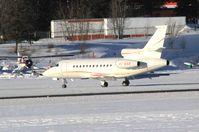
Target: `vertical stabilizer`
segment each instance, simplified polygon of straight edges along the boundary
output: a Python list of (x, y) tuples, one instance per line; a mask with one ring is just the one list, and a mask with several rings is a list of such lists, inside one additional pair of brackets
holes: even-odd
[(161, 58), (162, 51), (164, 47), (164, 42), (166, 34), (167, 29), (167, 25), (162, 25), (160, 26), (156, 26), (157, 30), (156, 31), (147, 43), (143, 49), (124, 49), (121, 51), (121, 55), (125, 58), (130, 59), (141, 59), (142, 61), (142, 58)]
[(161, 57), (161, 53), (164, 46), (164, 42), (166, 34), (167, 29), (167, 25), (163, 25), (159, 26), (156, 26), (157, 29), (153, 36), (152, 36), (143, 49), (145, 53), (144, 52), (145, 56), (147, 56), (145, 55), (155, 58), (159, 58)]
[(146, 50), (155, 51), (159, 49), (165, 47), (163, 46), (164, 42), (167, 29), (167, 25), (163, 25), (161, 26), (156, 26), (157, 29), (155, 33), (154, 34), (147, 43), (144, 48)]

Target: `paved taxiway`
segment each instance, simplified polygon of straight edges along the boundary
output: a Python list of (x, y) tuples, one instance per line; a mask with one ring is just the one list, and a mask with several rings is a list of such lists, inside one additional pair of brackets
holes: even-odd
[(193, 69), (195, 70), (165, 71), (168, 73), (173, 73), (169, 76), (164, 76), (156, 78), (151, 79), (145, 78), (146, 79), (131, 80), (131, 84), (129, 87), (125, 87), (121, 86), (122, 79), (119, 79), (115, 81), (109, 81), (109, 87), (107, 88), (102, 88), (101, 89), (99, 80), (95, 80), (91, 79), (87, 80), (82, 80), (78, 79), (71, 81), (70, 79), (68, 82), (68, 88), (65, 89), (61, 88), (62, 81), (53, 81), (52, 79), (48, 78), (38, 77), (40, 78), (30, 78), (32, 77), (20, 78), (0, 79), (0, 98), (9, 97), (31, 96), (54, 95), (60, 95), (67, 94), (65, 95), (89, 94), (108, 93), (117, 92), (119, 93), (124, 92), (128, 93), (140, 91), (166, 90), (181, 89), (199, 89), (199, 70)]

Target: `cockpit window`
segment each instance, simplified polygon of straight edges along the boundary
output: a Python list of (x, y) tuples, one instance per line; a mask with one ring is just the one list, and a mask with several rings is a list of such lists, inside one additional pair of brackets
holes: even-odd
[(59, 67), (59, 64), (57, 62), (56, 67)]

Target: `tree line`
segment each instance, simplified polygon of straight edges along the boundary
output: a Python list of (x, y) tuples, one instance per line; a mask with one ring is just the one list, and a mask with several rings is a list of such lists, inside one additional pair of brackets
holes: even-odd
[[(153, 11), (160, 9), (160, 7), (166, 0), (0, 0), (0, 35), (8, 38), (6, 39), (13, 38), (18, 42), (22, 38), (29, 39), (35, 31), (50, 31), (50, 21), (54, 19), (75, 19), (98, 18), (112, 18), (121, 17), (119, 18), (132, 17), (154, 16)], [(190, 18), (198, 18), (199, 15), (198, 0), (180, 0), (176, 2), (178, 3), (178, 8), (174, 10), (177, 16), (186, 16)], [(177, 1), (175, 0), (169, 0), (170, 1)]]

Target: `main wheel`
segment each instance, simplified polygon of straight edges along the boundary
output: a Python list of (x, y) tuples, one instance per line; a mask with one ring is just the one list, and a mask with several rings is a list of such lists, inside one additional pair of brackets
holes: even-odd
[(125, 86), (129, 86), (130, 83), (128, 79), (124, 79), (126, 80), (122, 82), (122, 85)]
[(67, 86), (68, 85), (64, 84), (63, 83), (62, 88), (66, 88)]
[(104, 81), (101, 81), (101, 87), (108, 87), (108, 82)]

